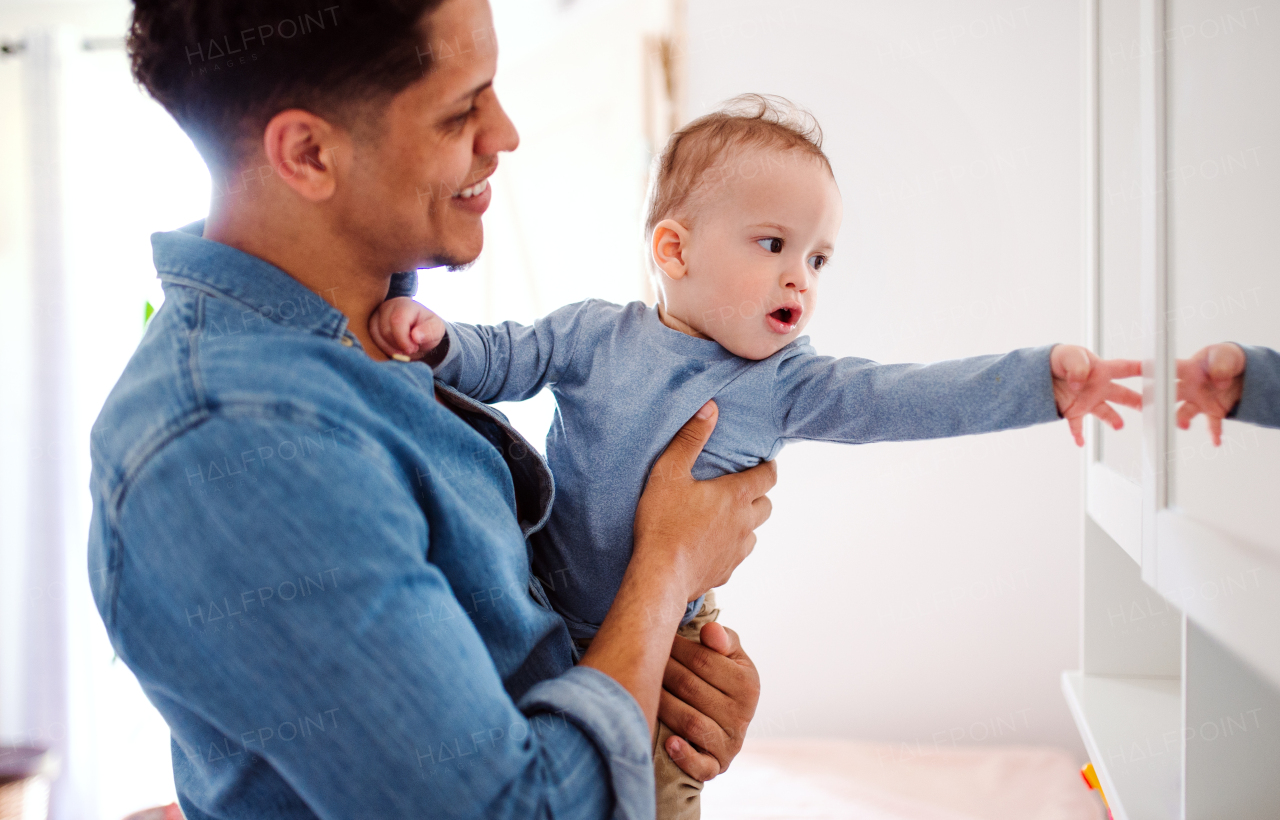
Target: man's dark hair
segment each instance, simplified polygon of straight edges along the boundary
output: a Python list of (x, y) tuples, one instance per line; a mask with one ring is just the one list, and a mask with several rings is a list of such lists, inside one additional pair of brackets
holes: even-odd
[(127, 44), (135, 79), (174, 117), (212, 167), (232, 168), (243, 155), (245, 140), (255, 138), (277, 112), (295, 107), (350, 125), (344, 118), (368, 110), (421, 78), (430, 66), (426, 19), (444, 0), (136, 0)]

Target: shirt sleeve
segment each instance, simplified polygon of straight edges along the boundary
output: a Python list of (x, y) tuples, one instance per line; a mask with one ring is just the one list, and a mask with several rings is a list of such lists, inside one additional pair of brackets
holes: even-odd
[(582, 344), (581, 337), (592, 333), (600, 323), (592, 321), (593, 301), (567, 305), (538, 320), (531, 326), (510, 322), (490, 326), (449, 323), (447, 334), (448, 351), (441, 362), (433, 367), (436, 378), (481, 402), (520, 401), (530, 398), (546, 387), (560, 381), (571, 369), (575, 349)]
[(392, 275), (387, 299), (402, 297), (412, 298), (416, 293), (418, 282), (417, 270), (406, 271)]
[(1240, 345), (1246, 354), (1246, 365), (1243, 390), (1240, 400), (1230, 417), (1246, 422), (1266, 427), (1280, 428), (1280, 353), (1267, 347)]
[(866, 359), (823, 357), (806, 346), (779, 365), (774, 414), (781, 438), (856, 443), (913, 440), (968, 435), (1022, 427), (1058, 419), (1049, 360), (1051, 347), (1018, 350), (1010, 353), (925, 364), (882, 365)]
[[(617, 682), (593, 669), (577, 668), (532, 686), (517, 705), (509, 696), (486, 645), (439, 567), (427, 560), (436, 537), (413, 495), (411, 480), (356, 444), (332, 446), (307, 458), (262, 460), (242, 468), (245, 442), (289, 442), (319, 435), (307, 426), (282, 421), (213, 418), (169, 443), (134, 478), (117, 514), (112, 602), (103, 611), (118, 650), (171, 724), (183, 764), (203, 768), (199, 783), (281, 781), (321, 818), (652, 818), (654, 794), (648, 727), (638, 704)], [(233, 471), (224, 484), (191, 483), (197, 464)], [(216, 793), (183, 798), (216, 800)]]

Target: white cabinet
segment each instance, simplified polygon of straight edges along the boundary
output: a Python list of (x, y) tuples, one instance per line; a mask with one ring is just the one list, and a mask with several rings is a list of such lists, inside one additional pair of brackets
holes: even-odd
[(1256, 819), (1280, 817), (1280, 431), (1227, 419), (1220, 448), (1212, 444), (1202, 416), (1185, 432), (1174, 424), (1177, 401), (1176, 362), (1213, 343), (1230, 342), (1280, 349), (1280, 5), (1201, 0), (1085, 0), (1088, 81), (1085, 94), (1089, 177), (1088, 260), (1092, 343), (1106, 357), (1142, 358), (1144, 411), (1127, 415), (1124, 431), (1091, 429), (1084, 544), (1084, 599), (1081, 670), (1064, 674), (1063, 688), (1116, 818)]

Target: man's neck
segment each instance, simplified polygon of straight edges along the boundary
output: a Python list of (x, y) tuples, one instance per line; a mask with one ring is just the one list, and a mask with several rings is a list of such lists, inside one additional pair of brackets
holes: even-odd
[(204, 237), (257, 257), (277, 267), (317, 294), (347, 317), (349, 330), (360, 342), (371, 358), (382, 362), (388, 358), (373, 341), (368, 330), (369, 317), (386, 298), (392, 273), (371, 269), (355, 245), (340, 232), (330, 230), (321, 214), (289, 213), (288, 207), (274, 207), (262, 199), (246, 202), (221, 203), (212, 208), (205, 225)]

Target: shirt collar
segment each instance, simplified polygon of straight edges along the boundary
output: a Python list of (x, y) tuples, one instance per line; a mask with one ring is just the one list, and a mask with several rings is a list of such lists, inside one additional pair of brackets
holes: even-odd
[(280, 269), (261, 259), (226, 245), (203, 238), (204, 220), (173, 231), (152, 234), (153, 257), (159, 278), (163, 281), (195, 288), (216, 297), (231, 300), (275, 323), (336, 338), (346, 333), (347, 318), (317, 294)]

